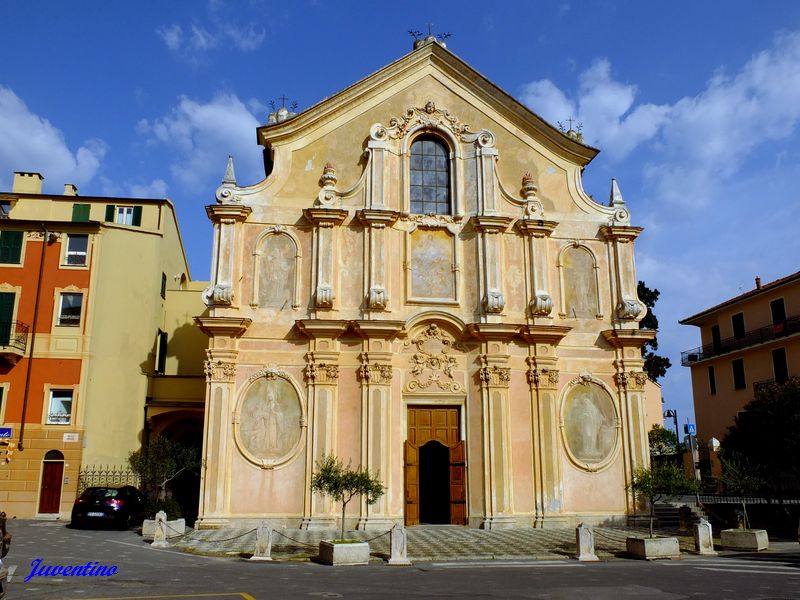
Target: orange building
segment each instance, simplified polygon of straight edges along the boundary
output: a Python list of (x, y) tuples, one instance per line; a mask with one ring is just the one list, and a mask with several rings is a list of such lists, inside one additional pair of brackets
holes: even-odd
[(185, 360), (186, 333), (177, 342), (175, 332), (203, 310), (198, 284), (191, 282), (174, 211), (169, 200), (91, 197), (78, 197), (76, 188), (67, 183), (63, 195), (42, 194), (42, 176), (37, 173), (15, 173), (13, 191), (0, 194), (0, 452), (0, 509), (12, 516), (67, 517), (78, 490), (81, 467), (123, 467), (129, 452), (141, 446), (150, 429), (158, 433), (170, 426), (182, 432), (193, 424), (198, 436), (202, 426), (204, 336), (200, 333), (187, 345), (201, 348), (191, 360)]
[(761, 383), (776, 381), (781, 382), (792, 376), (800, 376), (800, 271), (764, 285), (757, 276), (754, 289), (680, 321), (680, 324), (699, 326), (702, 346), (682, 353), (682, 365), (691, 367), (693, 393), (698, 437), (707, 440), (713, 437), (722, 440), (735, 417), (754, 397), (754, 393)]

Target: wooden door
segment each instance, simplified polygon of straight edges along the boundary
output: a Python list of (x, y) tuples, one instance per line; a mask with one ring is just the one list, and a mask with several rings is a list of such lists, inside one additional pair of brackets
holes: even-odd
[(464, 441), (460, 440), (454, 445), (449, 448), (449, 459), (450, 465), (449, 469), (450, 489), (450, 524), (466, 525), (466, 478)]
[(404, 445), (405, 479), (405, 491), (406, 495), (405, 516), (405, 525), (415, 525), (419, 524), (419, 448), (413, 443), (406, 441)]
[(39, 513), (60, 513), (61, 492), (64, 463), (63, 461), (44, 461), (43, 466), (42, 483), (40, 496), (39, 509)]
[(15, 294), (7, 292), (0, 292), (0, 346), (7, 346), (11, 338), (12, 330), (12, 322), (15, 300)]

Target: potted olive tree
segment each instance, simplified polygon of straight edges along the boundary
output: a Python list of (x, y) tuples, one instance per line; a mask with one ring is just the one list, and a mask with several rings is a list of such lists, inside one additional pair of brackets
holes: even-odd
[(332, 540), (320, 542), (319, 557), (321, 562), (332, 565), (353, 564), (367, 564), (369, 560), (369, 543), (355, 540), (345, 539), (345, 521), (347, 504), (356, 496), (363, 496), (369, 505), (374, 504), (385, 493), (385, 488), (378, 475), (370, 472), (367, 468), (361, 467), (354, 469), (349, 464), (345, 467), (342, 460), (331, 454), (325, 456), (316, 463), (316, 468), (312, 476), (311, 485), (312, 489), (341, 503), (342, 509), (340, 538)]
[(632, 556), (645, 559), (668, 558), (680, 557), (679, 543), (676, 537), (655, 537), (654, 533), (655, 503), (665, 497), (677, 496), (696, 492), (697, 486), (695, 482), (688, 479), (680, 468), (673, 464), (657, 464), (647, 468), (640, 468), (634, 473), (633, 480), (627, 487), (638, 498), (645, 498), (649, 504), (649, 538), (628, 537), (626, 541), (627, 552)]

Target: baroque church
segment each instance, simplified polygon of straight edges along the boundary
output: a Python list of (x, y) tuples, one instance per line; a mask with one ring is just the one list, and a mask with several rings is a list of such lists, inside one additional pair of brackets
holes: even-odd
[(264, 153), (266, 178), (252, 185), (237, 184), (232, 159), (207, 213), (214, 229), (211, 281), (203, 296), (210, 310), (196, 321), (209, 338), (202, 477), (198, 527), (219, 527), (239, 521), (267, 519), (275, 526), (315, 528), (337, 524), (338, 507), (312, 490), (310, 484), (317, 460), (329, 453), (378, 473), (388, 491), (375, 505), (350, 503), (346, 527), (385, 529), (395, 524), (443, 523), (488, 528), (561, 526), (622, 521), (636, 509), (627, 487), (636, 468), (649, 465), (647, 430), (662, 418), (660, 389), (644, 375), (641, 348), (656, 332), (638, 329), (646, 310), (636, 293), (634, 242), (639, 234), (615, 181), (608, 204), (597, 203), (582, 190), (581, 172), (598, 153), (572, 132), (560, 132), (456, 57), (431, 35), (417, 42), (411, 53), (297, 115), (282, 107), (256, 132)]

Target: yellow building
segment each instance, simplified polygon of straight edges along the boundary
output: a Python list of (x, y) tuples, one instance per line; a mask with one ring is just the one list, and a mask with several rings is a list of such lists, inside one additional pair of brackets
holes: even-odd
[[(203, 336), (191, 324), (191, 318), (201, 313), (200, 284), (191, 281), (173, 205), (167, 200), (79, 196), (75, 187), (67, 183), (63, 195), (43, 194), (41, 174), (17, 172), (11, 192), (0, 193), (0, 323), (0, 422), (9, 434), (0, 466), (0, 508), (12, 516), (68, 516), (79, 485), (79, 470), (124, 469), (129, 452), (141, 446), (147, 425), (157, 431), (187, 429), (167, 421), (192, 419), (187, 410), (202, 411), (202, 382)], [(198, 439), (201, 418), (193, 417)], [(99, 476), (88, 483), (105, 483)]]
[(429, 36), (401, 59), (297, 115), (281, 107), (257, 133), (265, 154), (266, 179), (248, 187), (236, 183), (232, 161), (207, 213), (214, 226), (212, 281), (204, 295), (211, 312), (197, 321), (209, 337), (200, 527), (218, 527), (234, 521), (268, 518), (275, 524), (313, 528), (333, 525), (337, 508), (309, 488), (315, 462), (328, 452), (379, 472), (388, 492), (376, 505), (352, 508), (350, 526), (384, 528), (394, 523), (453, 523), (488, 528), (562, 525), (623, 519), (635, 509), (626, 487), (635, 468), (649, 465), (647, 430), (661, 419), (660, 390), (642, 373), (641, 345), (656, 333), (638, 329), (646, 310), (637, 297), (633, 245), (641, 229), (631, 225), (628, 207), (614, 181), (609, 204), (596, 203), (581, 188), (581, 172), (597, 153), (573, 132), (561, 133), (450, 53), (440, 42)]
[(700, 330), (701, 346), (682, 353), (682, 364), (691, 368), (693, 394), (698, 437), (707, 441), (713, 437), (722, 441), (737, 414), (752, 400), (760, 383), (776, 381), (781, 382), (792, 376), (800, 376), (800, 277), (798, 272), (764, 285), (758, 277), (754, 289), (680, 321), (681, 324), (697, 326)]

